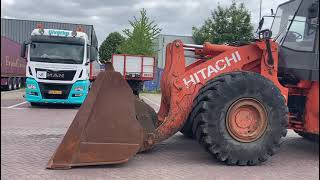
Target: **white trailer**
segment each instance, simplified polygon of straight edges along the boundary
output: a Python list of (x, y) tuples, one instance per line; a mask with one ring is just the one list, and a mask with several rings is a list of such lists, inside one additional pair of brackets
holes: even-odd
[(149, 56), (136, 55), (118, 54), (113, 54), (112, 57), (112, 61), (111, 61), (115, 71), (120, 72), (127, 81), (131, 87), (133, 91), (134, 94), (138, 95), (141, 90), (142, 90), (144, 81), (151, 81), (154, 79), (155, 73), (156, 64), (155, 57)]

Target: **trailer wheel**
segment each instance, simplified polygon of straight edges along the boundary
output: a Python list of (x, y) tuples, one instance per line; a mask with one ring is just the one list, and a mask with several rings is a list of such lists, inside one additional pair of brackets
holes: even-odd
[(17, 78), (13, 78), (12, 86), (13, 88), (11, 89), (16, 90), (17, 88)]
[(219, 76), (214, 79), (209, 81), (199, 92), (198, 96), (195, 101), (194, 111), (190, 114), (194, 114), (192, 130), (198, 140), (211, 154), (215, 155), (218, 160), (225, 162), (230, 165), (255, 165), (265, 161), (276, 152), (280, 145), (281, 138), (285, 136), (287, 132), (287, 123), (288, 109), (286, 105), (285, 100), (280, 91), (270, 80), (256, 73), (248, 72), (233, 72)]
[(17, 82), (16, 80), (17, 84), (17, 89), (20, 89), (21, 87), (21, 78), (17, 78)]
[(127, 80), (128, 83), (132, 90), (133, 94), (139, 97), (139, 95), (143, 88), (143, 81), (133, 80)]
[(12, 78), (8, 78), (7, 83), (8, 81), (7, 87), (6, 85), (6, 90), (11, 91), (13, 87)]

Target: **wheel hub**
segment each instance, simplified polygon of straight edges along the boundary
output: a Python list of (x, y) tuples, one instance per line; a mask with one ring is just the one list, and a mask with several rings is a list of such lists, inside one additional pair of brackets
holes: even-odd
[(266, 129), (267, 125), (267, 114), (265, 109), (263, 105), (258, 101), (252, 98), (242, 98), (233, 103), (230, 107), (227, 113), (226, 124), (227, 129), (230, 135), (235, 139), (241, 142), (251, 142), (256, 140), (260, 138), (264, 133)]

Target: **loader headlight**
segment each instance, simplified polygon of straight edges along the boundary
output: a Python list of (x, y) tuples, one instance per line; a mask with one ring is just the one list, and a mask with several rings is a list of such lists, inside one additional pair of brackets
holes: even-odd
[(33, 84), (28, 84), (27, 87), (29, 89), (36, 89), (36, 86)]
[(76, 86), (74, 90), (77, 91), (83, 91), (84, 89), (84, 87), (82, 86), (77, 86), (77, 88)]

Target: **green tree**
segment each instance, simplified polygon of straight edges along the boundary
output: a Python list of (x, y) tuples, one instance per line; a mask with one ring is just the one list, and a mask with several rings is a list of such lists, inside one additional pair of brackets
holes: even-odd
[(242, 2), (238, 7), (235, 1), (233, 1), (231, 6), (224, 8), (219, 5), (215, 10), (211, 12), (211, 17), (205, 20), (204, 24), (200, 28), (192, 27), (193, 38), (197, 44), (202, 44), (205, 42), (209, 42), (217, 44), (230, 43), (238, 41), (241, 42), (248, 42), (252, 39), (253, 35), (253, 28), (250, 22), (251, 20), (249, 12), (245, 7)]
[(121, 53), (130, 54), (149, 55), (153, 55), (156, 53), (153, 47), (153, 40), (160, 34), (161, 30), (155, 22), (154, 20), (151, 21), (147, 16), (145, 8), (140, 11), (140, 17), (138, 20), (134, 15), (134, 20), (129, 22), (132, 28), (132, 30), (128, 29), (123, 30), (123, 31), (126, 36), (126, 40), (120, 45), (119, 50)]
[(102, 43), (100, 46), (99, 51), (99, 57), (101, 62), (105, 63), (105, 62), (110, 60), (112, 56), (112, 54), (117, 54), (120, 52), (116, 49), (120, 46), (119, 45), (123, 43), (125, 39), (120, 33), (116, 32), (111, 32)]

